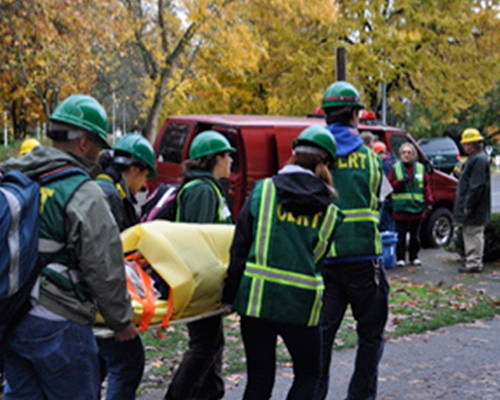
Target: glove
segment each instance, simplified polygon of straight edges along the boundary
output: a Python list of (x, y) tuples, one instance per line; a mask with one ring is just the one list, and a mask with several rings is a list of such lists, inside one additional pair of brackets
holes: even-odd
[(400, 182), (405, 184), (409, 182), (410, 178), (408, 176), (404, 176), (400, 181)]

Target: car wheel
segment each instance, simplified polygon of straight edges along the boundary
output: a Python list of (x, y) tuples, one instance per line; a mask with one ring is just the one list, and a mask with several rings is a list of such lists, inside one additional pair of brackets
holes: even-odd
[(443, 247), (449, 244), (453, 236), (453, 215), (449, 209), (442, 207), (435, 210), (427, 220), (424, 225), (421, 233), (422, 243), (424, 247)]

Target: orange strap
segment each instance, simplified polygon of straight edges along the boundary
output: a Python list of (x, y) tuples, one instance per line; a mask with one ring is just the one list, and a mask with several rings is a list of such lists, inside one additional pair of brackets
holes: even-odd
[[(132, 261), (136, 262), (138, 272), (139, 272), (143, 285), (145, 294), (145, 298), (143, 299), (138, 295), (131, 281), (130, 277), (127, 276), (127, 287), (132, 299), (140, 303), (143, 307), (143, 311), (139, 325), (139, 331), (147, 331), (155, 312), (155, 296), (152, 279), (142, 268), (148, 262), (138, 251), (124, 258), (128, 261)], [(173, 297), (171, 288), (169, 288), (169, 296), (167, 306), (167, 312), (157, 333), (158, 337), (160, 337), (159, 331), (169, 325), (170, 320), (173, 310), (172, 301)]]

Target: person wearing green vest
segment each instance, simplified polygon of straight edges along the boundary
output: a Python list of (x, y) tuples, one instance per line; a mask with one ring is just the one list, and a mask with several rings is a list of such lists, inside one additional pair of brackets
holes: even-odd
[(374, 152), (364, 145), (357, 128), (359, 110), (364, 108), (357, 90), (349, 83), (340, 81), (330, 85), (323, 98), (323, 108), (326, 116), (327, 128), (336, 140), (338, 157), (333, 176), (339, 196), (333, 200), (345, 215), (343, 223), (340, 227), (328, 255), (323, 264), (323, 276), (325, 283), (324, 305), (322, 324), (323, 348), (322, 369), (318, 398), (323, 400), (327, 397), (332, 349), (336, 333), (341, 323), (348, 305), (350, 305), (356, 322), (358, 337), (358, 346), (354, 372), (348, 389), (347, 400), (372, 400), (376, 398), (378, 365), (383, 352), (384, 338), (384, 330), (388, 313), (388, 285), (382, 265), (382, 243), (378, 228), (379, 216), (379, 195), (383, 172), (380, 159)]
[(429, 182), (429, 178), (423, 164), (416, 160), (417, 152), (414, 146), (410, 143), (404, 143), (399, 150), (400, 161), (396, 162), (392, 167), (390, 172), (389, 179), (394, 189), (392, 195), (393, 211), (393, 215), (396, 225), (396, 230), (398, 234), (398, 242), (396, 246), (396, 252), (397, 266), (404, 267), (406, 263), (406, 241), (407, 233), (410, 233), (409, 260), (411, 265), (419, 267), (422, 263), (418, 257), (418, 253), (420, 249), (420, 227), (423, 220), (426, 216), (427, 210), (432, 207), (433, 198)]
[(277, 336), (281, 336), (292, 358), (295, 378), (287, 397), (290, 400), (316, 399), (321, 361), (321, 339), (320, 324), (324, 283), (320, 269), (321, 261), (329, 249), (333, 236), (342, 220), (342, 214), (332, 201), (335, 192), (329, 168), (336, 158), (336, 144), (330, 133), (324, 127), (314, 126), (303, 131), (293, 143), (293, 158), (275, 176), (258, 182), (240, 212), (231, 251), (231, 258), (223, 296), (223, 304), (231, 305), (241, 317), (241, 330), (246, 354), (248, 379), (244, 396), (244, 400), (267, 399), (271, 397), (275, 376), (275, 357)]
[[(104, 193), (109, 204), (114, 218), (121, 232), (122, 231), (140, 222), (135, 207), (136, 201), (135, 196), (145, 184), (148, 177), (157, 177), (154, 149), (146, 138), (139, 134), (126, 134), (118, 139), (113, 148), (109, 164), (105, 169), (103, 173), (99, 174), (96, 181)], [(145, 360), (144, 349), (139, 335), (132, 340), (124, 342), (118, 342), (112, 338), (97, 338), (100, 362), (101, 384), (108, 375), (108, 382), (106, 393), (106, 400), (134, 400), (143, 374)]]
[(65, 99), (51, 114), (48, 135), (53, 141), (53, 147), (38, 146), (31, 152), (16, 160), (11, 160), (2, 165), (2, 171), (17, 169), (32, 178), (65, 172), (73, 172), (40, 187), (39, 257), (46, 265), (42, 270), (38, 285), (32, 293), (34, 306), (8, 337), (5, 348), (7, 386), (6, 399), (96, 399), (99, 385), (99, 371), (96, 342), (92, 330), (97, 308), (101, 312), (109, 328), (114, 331), (116, 341), (132, 340), (139, 333), (132, 321), (132, 309), (123, 267), (123, 255), (119, 231), (100, 188), (92, 179), (98, 170), (96, 162), (101, 147), (107, 147), (108, 118), (105, 110), (94, 98), (84, 95), (74, 95)]
[[(181, 187), (176, 196), (176, 222), (204, 223), (232, 223), (231, 213), (227, 205), (219, 180), (230, 176), (232, 162), (231, 153), (236, 151), (230, 144), (227, 138), (218, 132), (209, 130), (198, 134), (192, 141), (189, 151), (189, 159), (184, 162), (184, 175)], [(222, 317), (218, 315), (187, 324), (190, 339), (189, 348), (173, 378), (164, 399), (169, 400), (214, 400), (221, 399), (224, 395), (224, 382), (222, 376), (222, 356), (224, 344)]]

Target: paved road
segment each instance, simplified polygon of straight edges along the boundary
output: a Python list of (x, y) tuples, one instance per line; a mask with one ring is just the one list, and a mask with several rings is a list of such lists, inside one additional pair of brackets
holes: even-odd
[[(380, 367), (379, 392), (378, 400), (500, 400), (500, 319), (478, 321), (474, 324), (454, 326), (427, 333), (393, 340), (387, 343)], [(456, 272), (457, 264), (448, 262), (455, 256), (440, 249), (426, 249), (421, 251), (420, 256), (424, 265), (418, 268), (407, 267), (389, 270), (387, 275), (397, 277), (406, 277), (412, 282), (430, 282), (448, 286), (463, 282), (470, 290), (476, 290), (500, 297), (500, 281), (496, 273), (499, 267), (491, 264), (486, 265), (483, 274), (464, 277)], [(356, 352), (352, 349), (334, 353), (331, 374), (330, 392), (327, 400), (344, 400)], [(273, 399), (280, 400), (285, 398), (293, 376), (290, 368), (278, 368)], [(227, 376), (227, 390), (224, 399), (235, 400), (242, 398), (245, 382), (245, 374)], [(160, 399), (163, 391), (142, 396), (139, 400), (151, 400)]]
[[(379, 400), (500, 400), (500, 319), (478, 321), (473, 324), (454, 326), (423, 334), (409, 336), (388, 342), (380, 365)], [(500, 297), (500, 282), (494, 273), (499, 267), (487, 264), (482, 275), (464, 277), (456, 272), (457, 264), (449, 262), (453, 255), (440, 249), (427, 249), (421, 251), (420, 256), (425, 266), (418, 268), (407, 267), (388, 270), (388, 276), (406, 277), (413, 282), (439, 282), (446, 287), (462, 282), (472, 290), (479, 290)], [(328, 400), (339, 400), (345, 397), (354, 362), (355, 351), (351, 349), (334, 353), (331, 374), (331, 385)], [(291, 384), (292, 372), (289, 368), (278, 368), (273, 399), (284, 399)], [(245, 378), (244, 374), (235, 382), (228, 382), (228, 390), (224, 399), (231, 400), (241, 399), (244, 390)]]
[[(438, 330), (431, 333), (409, 336), (399, 340), (387, 343), (379, 370), (378, 400), (496, 400), (500, 399), (500, 368), (499, 347), (500, 318), (487, 321), (480, 321), (473, 324), (455, 326)], [(334, 353), (328, 400), (339, 400), (345, 398), (355, 356), (354, 349)], [(284, 399), (291, 384), (292, 369), (280, 368), (277, 374), (273, 399)], [(242, 398), (245, 381), (244, 375), (237, 386), (231, 385), (224, 398), (228, 400), (238, 400)]]

